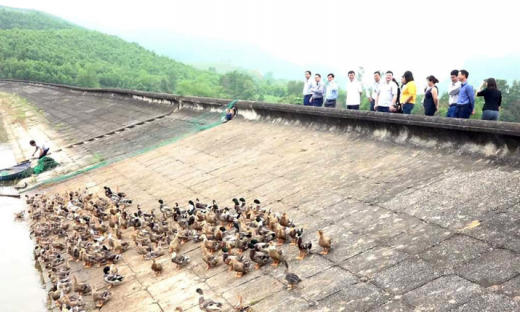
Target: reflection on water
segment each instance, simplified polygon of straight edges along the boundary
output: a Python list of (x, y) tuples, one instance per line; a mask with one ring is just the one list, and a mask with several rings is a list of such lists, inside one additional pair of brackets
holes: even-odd
[(0, 295), (1, 311), (9, 312), (26, 311), (46, 311), (46, 301), (47, 297), (41, 274), (35, 267), (33, 252), (33, 243), (29, 236), (29, 231), (27, 223), (14, 221), (14, 217), (13, 213), (21, 211), (24, 207), (20, 199), (5, 197), (0, 197), (0, 249), (2, 253), (0, 257), (0, 287)]
[(16, 165), (16, 163), (10, 144), (6, 143), (1, 143), (0, 141), (0, 169), (6, 168), (11, 166)]

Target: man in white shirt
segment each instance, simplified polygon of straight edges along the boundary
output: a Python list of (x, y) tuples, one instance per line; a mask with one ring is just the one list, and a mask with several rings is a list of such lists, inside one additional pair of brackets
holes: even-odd
[(311, 74), (310, 70), (305, 72), (305, 77), (303, 91), (303, 95), (304, 99), (303, 100), (303, 104), (307, 106), (312, 106), (311, 99), (313, 93), (312, 90), (313, 89), (315, 84), (311, 78)]
[(335, 77), (333, 73), (331, 73), (327, 76), (328, 78), (329, 83), (326, 89), (325, 102), (324, 107), (335, 108), (336, 106), (336, 102), (338, 95), (338, 86), (334, 79)]
[(381, 75), (379, 71), (374, 72), (374, 83), (366, 89), (366, 95), (370, 103), (370, 111), (375, 111), (375, 99), (377, 95), (378, 85), (379, 87)]
[(31, 140), (30, 143), (31, 146), (35, 147), (35, 151), (33, 153), (31, 157), (35, 157), (34, 156), (39, 150), (38, 159), (40, 159), (46, 156), (50, 148), (46, 146), (46, 143), (38, 144), (33, 140)]
[(449, 108), (446, 117), (450, 118), (454, 118), (456, 117), (456, 113), (457, 105), (459, 94), (461, 87), (461, 83), (458, 79), (459, 70), (454, 70), (450, 72), (451, 83), (448, 87), (449, 103)]
[(315, 78), (315, 83), (312, 89), (312, 96), (310, 100), (311, 104), (316, 107), (321, 107), (323, 104), (323, 98), (325, 91), (325, 86), (323, 82), (321, 80), (321, 75), (316, 73)]
[(347, 109), (350, 109), (359, 110), (359, 105), (360, 107), (362, 88), (361, 83), (355, 79), (355, 72), (353, 71), (348, 71), (349, 81), (347, 81), (346, 90), (346, 101)]
[(394, 105), (397, 99), (398, 87), (396, 83), (392, 81), (393, 77), (393, 72), (387, 70), (386, 74), (385, 81), (380, 83), (378, 90), (376, 99), (375, 108), (378, 112), (386, 112), (386, 113), (390, 112), (390, 106)]

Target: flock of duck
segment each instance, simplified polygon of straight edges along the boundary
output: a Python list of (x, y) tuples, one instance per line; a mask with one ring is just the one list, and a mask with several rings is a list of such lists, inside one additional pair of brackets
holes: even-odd
[[(274, 267), (283, 264), (288, 289), (295, 287), (302, 281), (296, 274), (290, 272), (284, 253), (279, 247), (288, 241), (299, 249), (298, 260), (303, 260), (312, 248), (312, 242), (302, 240), (303, 229), (296, 226), (288, 217), (286, 213), (278, 214), (262, 207), (260, 201), (256, 199), (248, 205), (243, 198), (233, 200), (232, 207), (220, 208), (214, 200), (212, 204), (203, 204), (197, 199), (188, 203), (187, 207), (182, 208), (176, 203), (171, 208), (162, 200), (158, 200), (158, 208), (145, 213), (138, 204), (136, 209), (128, 209), (134, 202), (121, 192), (113, 192), (110, 187), (104, 186), (104, 197), (89, 193), (86, 189), (54, 195), (40, 194), (26, 197), (31, 224), (31, 233), (36, 239), (35, 257), (46, 269), (53, 286), (49, 291), (50, 298), (64, 311), (84, 312), (86, 305), (83, 296), (90, 295), (98, 308), (111, 299), (112, 295), (110, 288), (124, 283), (125, 279), (118, 271), (117, 264), (121, 259), (123, 253), (133, 246), (143, 259), (151, 261), (151, 274), (160, 275), (166, 268), (166, 263), (159, 263), (155, 260), (169, 253), (173, 269), (180, 270), (190, 262), (190, 257), (180, 254), (183, 244), (189, 241), (200, 243), (201, 256), (208, 270), (219, 265), (227, 265), (230, 271), (234, 271), (238, 278), (271, 262)], [(84, 282), (80, 282), (71, 272), (69, 261), (83, 262), (85, 268), (104, 266), (103, 279), (107, 286), (97, 289)], [(203, 289), (196, 289), (199, 296), (199, 308), (203, 311), (220, 311), (223, 304), (204, 297)], [(323, 255), (332, 248), (332, 240), (319, 230), (317, 236)], [(234, 307), (236, 311), (252, 311), (251, 307), (243, 304), (239, 296), (239, 303)], [(24, 211), (14, 215), (18, 219), (23, 219)], [(175, 311), (183, 311), (180, 306)], [(130, 233), (127, 239), (123, 237)]]

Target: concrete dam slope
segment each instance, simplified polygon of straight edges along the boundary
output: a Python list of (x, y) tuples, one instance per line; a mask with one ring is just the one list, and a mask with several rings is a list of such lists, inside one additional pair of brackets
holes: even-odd
[[(35, 107), (39, 113), (32, 114), (29, 124), (21, 125), (9, 122), (10, 138), (15, 148), (16, 158), (20, 161), (28, 158), (34, 150), (28, 143), (32, 138), (39, 142), (48, 142), (51, 146), (51, 150), (68, 172), (83, 168), (103, 160), (122, 159), (144, 149), (149, 148), (161, 142), (190, 133), (220, 120), (220, 113), (191, 110), (181, 110), (171, 105), (151, 105), (147, 102), (113, 95), (109, 96), (94, 95), (62, 88), (55, 88), (10, 82), (0, 82), (0, 92), (15, 94), (26, 100), (31, 105)], [(9, 112), (4, 109), (3, 115), (9, 119)]]
[[(351, 112), (238, 101), (239, 116), (230, 122), (188, 135), (167, 145), (100, 167), (60, 183), (44, 186), (30, 192), (51, 194), (84, 188), (101, 196), (105, 185), (126, 193), (135, 203), (126, 209), (134, 213), (138, 203), (143, 210), (158, 209), (158, 198), (173, 206), (176, 201), (183, 207), (196, 198), (209, 204), (213, 199), (222, 207), (233, 206), (232, 198), (259, 199), (264, 207), (278, 213), (287, 213), (297, 226), (304, 229), (303, 240), (313, 242), (313, 253), (301, 262), (295, 259), (299, 252), (297, 247), (286, 244), (281, 247), (292, 271), (303, 280), (297, 289), (287, 291), (283, 269), (267, 265), (238, 278), (222, 264), (206, 271), (198, 243), (187, 242), (178, 253), (189, 255), (192, 261), (180, 270), (175, 270), (168, 254), (156, 260), (164, 265), (164, 272), (156, 278), (150, 269), (151, 261), (144, 260), (132, 243), (117, 266), (127, 281), (111, 290), (114, 298), (103, 306), (102, 311), (174, 311), (178, 305), (186, 311), (199, 311), (197, 288), (203, 289), (206, 297), (225, 303), (223, 311), (232, 311), (238, 294), (257, 311), (519, 311), (520, 286), (520, 173), (516, 156), (520, 134), (516, 124), (475, 122)], [(0, 86), (0, 90), (26, 96), (51, 116), (56, 107), (37, 103), (47, 97), (59, 101), (63, 95), (82, 102), (81, 114), (113, 104), (118, 109), (127, 102), (131, 111), (151, 116), (174, 112), (161, 120), (161, 126), (154, 129), (167, 139), (169, 133), (183, 130), (175, 116), (213, 116), (213, 122), (228, 101), (146, 94), (104, 96), (100, 91), (76, 91), (10, 82)], [(72, 270), (80, 279), (98, 287), (104, 285), (102, 267), (85, 269), (78, 263), (71, 263)], [(328, 255), (321, 255), (316, 233), (320, 228), (334, 240)], [(77, 129), (90, 135), (101, 132), (77, 120)], [(112, 142), (126, 148), (118, 139), (107, 139), (98, 151), (110, 150)], [(123, 230), (123, 240), (131, 242), (134, 229)], [(123, 142), (143, 140), (137, 133)], [(132, 113), (129, 122), (142, 119)], [(58, 129), (57, 137), (70, 131)], [(75, 116), (74, 109), (67, 109), (68, 114)], [(119, 127), (127, 121), (113, 122)], [(89, 301), (87, 307), (93, 310), (93, 303)], [(78, 131), (70, 122), (71, 131)]]

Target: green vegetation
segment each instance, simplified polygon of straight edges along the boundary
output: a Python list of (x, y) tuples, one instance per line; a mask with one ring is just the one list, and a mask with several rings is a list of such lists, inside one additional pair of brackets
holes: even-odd
[(291, 93), (287, 92), (287, 83), (253, 76), (237, 71), (221, 75), (214, 70), (200, 70), (147, 50), (137, 44), (127, 42), (119, 38), (84, 29), (50, 16), (37, 12), (0, 9), (0, 77), (12, 79), (28, 80), (63, 84), (94, 88), (107, 87), (187, 95), (254, 100), (263, 100), (268, 99), (275, 102), (299, 102), (301, 89)]
[(18, 96), (18, 95), (0, 92), (0, 104), (5, 111), (13, 118), (10, 122), (16, 123), (24, 127), (26, 126), (27, 119), (36, 116), (40, 116), (42, 115), (40, 110), (31, 104), (25, 99)]
[[(0, 73), (2, 77), (17, 79), (66, 84), (87, 87), (111, 87), (170, 93), (174, 91), (177, 78), (194, 79), (202, 73), (188, 66), (157, 55), (144, 49), (136, 44), (128, 43), (118, 38), (78, 28), (79, 29), (49, 30), (28, 30), (22, 29), (0, 30)], [(218, 81), (218, 76), (208, 78)]]
[[(287, 81), (274, 79), (272, 74), (261, 76), (250, 71), (236, 70), (220, 75), (215, 67), (203, 70), (181, 63), (147, 50), (135, 43), (129, 43), (117, 37), (88, 30), (47, 14), (29, 10), (20, 10), (0, 7), (0, 77), (4, 78), (46, 82), (94, 88), (100, 87), (130, 89), (184, 95), (263, 101), (277, 103), (302, 104), (303, 81)], [(509, 86), (505, 80), (499, 80), (499, 88), (503, 91), (504, 97), (500, 120), (520, 122), (520, 82), (515, 81)], [(441, 96), (441, 107), (437, 115), (445, 116), (447, 108), (447, 93)], [(345, 108), (345, 91), (339, 88), (338, 106)], [(477, 103), (477, 114), (471, 118), (480, 118), (484, 99), (478, 98)], [(414, 114), (424, 114), (419, 96)], [(369, 103), (363, 93), (361, 109), (369, 110)], [(358, 73), (359, 79), (364, 74), (361, 67)]]
[(50, 29), (66, 29), (77, 28), (77, 26), (51, 15), (31, 10), (15, 9), (0, 6), (0, 17), (1, 29), (31, 29), (35, 30)]
[(105, 160), (103, 155), (100, 153), (95, 153), (92, 157), (90, 161), (90, 164), (93, 165), (101, 163)]
[(7, 133), (4, 126), (3, 120), (4, 119), (0, 117), (0, 143), (3, 143), (8, 142), (8, 138)]

